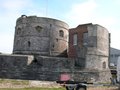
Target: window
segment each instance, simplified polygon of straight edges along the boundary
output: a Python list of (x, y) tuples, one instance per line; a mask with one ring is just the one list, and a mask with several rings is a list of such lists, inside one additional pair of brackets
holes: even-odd
[(64, 33), (63, 30), (60, 30), (59, 32), (59, 36), (62, 37), (64, 37)]
[(51, 50), (54, 51), (55, 45), (53, 43)]
[(35, 28), (38, 32), (42, 32), (41, 31), (43, 28), (40, 26), (36, 26)]
[(31, 42), (29, 40), (28, 42), (28, 47), (30, 47), (31, 46)]
[(17, 34), (20, 34), (21, 32), (21, 28), (18, 27), (17, 30)]
[(56, 38), (56, 42), (58, 42), (58, 38)]
[(77, 34), (74, 34), (73, 37), (73, 45), (77, 45)]
[(103, 69), (107, 68), (106, 67), (106, 62), (103, 62)]
[(86, 46), (88, 45), (88, 33), (86, 32), (84, 33), (83, 34), (83, 45)]

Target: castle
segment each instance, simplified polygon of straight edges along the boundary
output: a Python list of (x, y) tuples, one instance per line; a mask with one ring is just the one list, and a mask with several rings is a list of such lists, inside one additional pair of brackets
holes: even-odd
[(108, 64), (109, 51), (110, 43), (109, 33), (107, 29), (97, 24), (93, 24), (91, 23), (79, 25), (78, 27), (70, 29), (69, 28), (68, 24), (62, 21), (50, 18), (31, 16), (22, 15), (21, 17), (17, 19), (15, 30), (15, 36), (14, 41), (13, 54), (10, 55), (0, 54), (0, 78), (9, 78), (18, 79), (39, 80), (43, 80), (54, 81), (59, 80), (62, 74), (66, 74), (70, 75), (70, 78), (74, 80), (85, 81), (91, 81), (91, 79), (94, 79), (94, 81), (103, 82), (107, 82), (109, 81), (111, 76)]

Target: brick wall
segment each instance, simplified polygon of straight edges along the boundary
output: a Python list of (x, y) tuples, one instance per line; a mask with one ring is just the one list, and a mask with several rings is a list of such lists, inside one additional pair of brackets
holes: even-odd
[[(70, 58), (74, 58), (77, 57), (77, 52), (78, 48), (83, 48), (83, 33), (89, 32), (87, 30), (87, 25), (89, 24), (82, 24), (84, 25), (79, 25), (78, 27), (70, 29), (69, 32), (69, 46), (68, 55)], [(73, 35), (76, 34), (77, 34), (78, 38), (78, 42), (77, 40), (78, 45), (73, 45)], [(76, 51), (76, 49), (77, 49), (77, 50)]]

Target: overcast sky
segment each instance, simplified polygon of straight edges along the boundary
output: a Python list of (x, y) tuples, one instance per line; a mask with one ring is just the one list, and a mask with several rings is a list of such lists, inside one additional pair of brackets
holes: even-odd
[(120, 0), (0, 0), (0, 52), (7, 53), (11, 53), (13, 48), (14, 33), (15, 29), (16, 19), (22, 15), (28, 15), (26, 16), (35, 15), (41, 17), (48, 17), (53, 18), (64, 21), (64, 22), (68, 23), (69, 27), (76, 27), (80, 24), (88, 23), (99, 24), (108, 29), (108, 30), (111, 34), (111, 46), (115, 48), (120, 49), (120, 40), (119, 42), (120, 36), (120, 13), (119, 9), (120, 7)]

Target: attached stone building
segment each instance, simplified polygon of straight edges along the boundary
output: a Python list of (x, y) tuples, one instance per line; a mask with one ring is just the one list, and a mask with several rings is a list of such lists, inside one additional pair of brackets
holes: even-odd
[(103, 70), (104, 69), (108, 69), (108, 65), (109, 49), (109, 44), (110, 46), (109, 37), (109, 33), (107, 29), (99, 25), (95, 24), (95, 25), (91, 23), (87, 24), (83, 24), (78, 26), (78, 27), (70, 29), (69, 32), (69, 49), (68, 56), (72, 58), (77, 58), (76, 62), (80, 64), (78, 65), (82, 67), (82, 68), (93, 69)]

